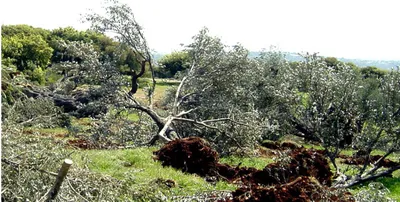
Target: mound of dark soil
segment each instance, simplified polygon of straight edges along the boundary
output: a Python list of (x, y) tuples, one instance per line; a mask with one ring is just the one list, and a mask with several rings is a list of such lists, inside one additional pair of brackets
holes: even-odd
[(80, 138), (82, 139), (73, 139), (67, 140), (66, 145), (67, 143), (67, 147), (77, 148), (86, 150), (87, 149), (114, 149), (124, 145), (120, 144), (114, 143), (108, 141), (106, 142), (94, 142), (88, 139)]
[(330, 170), (328, 162), (321, 154), (313, 150), (301, 148), (292, 151), (287, 162), (282, 162), (269, 164), (262, 170), (258, 170), (254, 168), (238, 167), (232, 167), (226, 164), (218, 164), (219, 157), (216, 151), (212, 150), (205, 140), (197, 137), (190, 137), (172, 141), (163, 146), (160, 150), (154, 152), (156, 159), (161, 161), (163, 166), (171, 166), (186, 172), (199, 174), (201, 176), (214, 176), (218, 178), (223, 178), (229, 181), (233, 181), (240, 179), (245, 184), (256, 184), (269, 185), (286, 183), (295, 179), (300, 176), (310, 176), (314, 177), (322, 184), (330, 186), (332, 173)]
[(265, 141), (261, 143), (261, 147), (262, 146), (266, 148), (276, 150), (280, 149), (280, 147), (279, 143), (272, 141)]
[(332, 182), (331, 178), (333, 174), (330, 170), (329, 164), (326, 158), (322, 155), (314, 150), (310, 149), (306, 149), (302, 148), (294, 151), (289, 155), (292, 159), (289, 167), (293, 174), (297, 169), (300, 176), (313, 176), (322, 184), (330, 186)]
[(280, 146), (282, 150), (283, 149), (292, 149), (292, 150), (301, 148), (302, 147), (297, 144), (293, 142), (285, 141), (286, 142), (282, 142)]
[(258, 171), (260, 171), (255, 168), (239, 167), (231, 167), (230, 165), (226, 164), (219, 164), (218, 162), (217, 167), (218, 175), (228, 181), (234, 181), (239, 179), (239, 180), (243, 177), (249, 175)]
[(224, 200), (225, 201), (239, 202), (242, 201), (258, 201), (281, 202), (298, 202), (321, 201), (344, 201), (351, 202), (355, 201), (352, 197), (351, 193), (347, 192), (340, 192), (332, 188), (327, 187), (319, 184), (315, 179), (309, 177), (301, 176), (290, 182), (282, 185), (278, 185), (271, 187), (263, 187), (255, 185), (248, 187), (243, 187), (238, 189), (232, 193), (232, 198)]
[(287, 141), (285, 141), (281, 143), (273, 141), (265, 141), (261, 143), (261, 147), (262, 146), (269, 149), (276, 150), (285, 150), (292, 149), (290, 150), (299, 149), (301, 148), (301, 146), (293, 142)]
[(186, 138), (174, 140), (166, 144), (159, 150), (154, 152), (156, 156), (155, 159), (161, 161), (163, 166), (170, 166), (175, 168), (180, 169), (185, 172), (195, 173), (201, 176), (217, 176), (217, 163), (219, 159), (218, 153), (212, 149), (207, 142), (203, 139), (196, 137), (189, 137)]
[(96, 145), (95, 145), (89, 141), (85, 139), (71, 139), (67, 141), (67, 145), (71, 147), (83, 149), (95, 149), (96, 147)]

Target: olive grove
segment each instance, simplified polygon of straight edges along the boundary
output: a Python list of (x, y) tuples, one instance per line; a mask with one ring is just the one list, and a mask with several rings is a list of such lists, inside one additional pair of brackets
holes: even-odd
[[(346, 188), (390, 174), (400, 169), (399, 165), (385, 169), (380, 164), (390, 155), (400, 151), (400, 72), (398, 68), (376, 78), (363, 78), (360, 72), (347, 64), (338, 62), (333, 65), (317, 55), (306, 54), (303, 61), (292, 64), (285, 60), (284, 55), (275, 50), (265, 51), (255, 58), (249, 58), (249, 51), (239, 44), (232, 46), (224, 45), (219, 38), (210, 35), (207, 28), (203, 28), (183, 50), (188, 66), (179, 73), (179, 85), (169, 88), (162, 103), (163, 108), (155, 107), (153, 102), (156, 85), (154, 70), (157, 64), (153, 59), (142, 28), (136, 20), (132, 11), (127, 5), (111, 1), (106, 5), (104, 15), (89, 13), (83, 16), (83, 20), (90, 23), (92, 31), (104, 34), (112, 33), (118, 43), (113, 52), (105, 55), (97, 51), (93, 43), (78, 41), (54, 41), (65, 59), (51, 66), (52, 70), (60, 73), (60, 79), (48, 86), (35, 86), (22, 77), (10, 75), (13, 68), (2, 67), (2, 98), (11, 101), (2, 103), (2, 131), (3, 163), (10, 167), (4, 167), (9, 176), (5, 176), (6, 196), (10, 198), (17, 189), (11, 187), (12, 177), (16, 177), (27, 158), (21, 156), (32, 154), (40, 148), (29, 148), (27, 153), (19, 153), (16, 146), (22, 141), (31, 141), (44, 144), (50, 151), (38, 154), (39, 164), (30, 164), (29, 169), (42, 170), (42, 166), (53, 159), (70, 155), (59, 146), (52, 148), (46, 143), (40, 143), (38, 139), (16, 138), (23, 128), (38, 124), (42, 127), (64, 126), (68, 128), (71, 135), (82, 136), (99, 147), (113, 143), (123, 147), (134, 147), (146, 145), (154, 145), (157, 141), (168, 142), (172, 140), (192, 136), (197, 136), (205, 139), (223, 155), (234, 153), (251, 153), (264, 139), (276, 139), (285, 135), (295, 135), (305, 140), (320, 144), (336, 170), (334, 187)], [(357, 172), (350, 176), (336, 164), (340, 151), (350, 147), (358, 151), (356, 155), (365, 159), (365, 163), (357, 168)], [(74, 128), (70, 122), (70, 116), (81, 117), (92, 117), (90, 129)], [(74, 200), (73, 193), (87, 189), (74, 177), (64, 198)], [(118, 64), (119, 56), (126, 54), (126, 50), (131, 50), (133, 62), (124, 73)], [(144, 80), (143, 75), (151, 72), (150, 85), (143, 87), (148, 100), (139, 99), (137, 95), (140, 82)], [(370, 160), (371, 151), (379, 149), (386, 153), (376, 161)], [(85, 195), (94, 200), (99, 199), (96, 191), (92, 190)], [(23, 176), (30, 177), (40, 181), (40, 174), (33, 175), (21, 172)], [(129, 120), (128, 115), (133, 113), (138, 115), (138, 121)], [(51, 185), (40, 187), (33, 186), (40, 193)], [(50, 59), (46, 58), (40, 66), (46, 66)], [(50, 152), (57, 149), (63, 152), (55, 155)], [(34, 194), (27, 190), (19, 190), (23, 194)], [(113, 194), (111, 187), (105, 193)], [(11, 40), (5, 44), (19, 42)], [(97, 190), (102, 187), (93, 185)], [(44, 197), (37, 195), (35, 199)]]

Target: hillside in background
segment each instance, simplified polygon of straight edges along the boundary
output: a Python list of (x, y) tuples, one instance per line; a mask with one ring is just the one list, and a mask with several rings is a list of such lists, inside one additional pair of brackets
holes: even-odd
[[(398, 66), (400, 66), (400, 60), (374, 60), (358, 59), (340, 58), (336, 58), (340, 61), (345, 62), (349, 62), (353, 63), (359, 67), (365, 67), (372, 66), (377, 67), (383, 69), (389, 70)], [(284, 52), (285, 56), (288, 61), (300, 61), (304, 59), (297, 53), (291, 52)], [(167, 54), (163, 53), (158, 53), (158, 52), (153, 54), (153, 57), (155, 61), (157, 61)], [(258, 56), (260, 52), (254, 51), (250, 51), (249, 54), (249, 58), (253, 58)], [(329, 57), (331, 56), (327, 56), (325, 57)]]
[[(400, 65), (400, 61), (390, 60), (368, 60), (356, 59), (340, 58), (336, 58), (340, 61), (345, 62), (350, 62), (360, 67), (374, 66), (380, 68), (390, 70), (390, 69)], [(304, 59), (299, 55), (299, 54), (291, 52), (284, 52), (286, 59), (290, 61), (300, 61)], [(249, 55), (250, 57), (254, 57), (258, 56), (260, 52), (250, 52)]]

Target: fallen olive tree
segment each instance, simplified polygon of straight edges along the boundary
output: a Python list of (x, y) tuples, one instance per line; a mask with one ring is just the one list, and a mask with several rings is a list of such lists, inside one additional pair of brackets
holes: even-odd
[[(63, 76), (54, 85), (42, 87), (31, 85), (18, 85), (21, 89), (25, 96), (30, 98), (52, 100), (56, 106), (61, 107), (65, 113), (79, 117), (90, 116), (96, 121), (108, 114), (110, 118), (123, 111), (136, 110), (146, 125), (151, 121), (156, 127), (154, 136), (149, 138), (149, 143), (154, 144), (157, 139), (168, 141), (184, 136), (201, 134), (205, 131), (207, 139), (219, 145), (243, 149), (255, 146), (265, 128), (265, 121), (252, 103), (254, 94), (246, 92), (252, 87), (248, 77), (253, 62), (247, 58), (248, 51), (237, 45), (229, 50), (217, 38), (209, 37), (206, 29), (202, 30), (199, 35), (194, 37), (194, 42), (186, 47), (191, 56), (190, 63), (190, 70), (184, 73), (179, 86), (173, 93), (169, 105), (169, 110), (161, 113), (153, 108), (153, 97), (156, 80), (152, 75), (152, 84), (147, 88), (148, 102), (137, 99), (138, 81), (147, 71), (153, 72), (154, 62), (141, 28), (135, 19), (131, 10), (127, 5), (111, 2), (103, 16), (94, 13), (85, 15), (85, 20), (91, 22), (93, 30), (105, 33), (112, 32), (120, 43), (122, 49), (130, 48), (136, 53), (135, 63), (139, 64), (138, 69), (131, 67), (128, 79), (117, 67), (114, 62), (95, 50), (91, 44), (78, 41), (71, 42), (59, 41), (58, 45), (64, 57), (69, 59), (56, 64), (51, 67), (53, 71), (57, 71)], [(105, 129), (104, 124), (98, 122), (95, 130), (96, 136), (104, 134), (97, 129)], [(136, 130), (137, 134), (145, 132)], [(126, 122), (126, 125), (136, 123)], [(146, 129), (152, 131), (152, 126)], [(234, 82), (228, 83), (229, 78)], [(119, 54), (117, 49), (114, 54)], [(128, 85), (130, 90), (125, 90)]]

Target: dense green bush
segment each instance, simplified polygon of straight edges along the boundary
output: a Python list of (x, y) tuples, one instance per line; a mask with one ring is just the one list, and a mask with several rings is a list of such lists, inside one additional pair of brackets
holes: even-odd
[(34, 69), (31, 74), (30, 79), (31, 81), (36, 82), (40, 85), (46, 84), (45, 83), (46, 79), (45, 77), (45, 73), (42, 69), (41, 67), (38, 67)]
[(189, 60), (189, 56), (187, 52), (173, 52), (170, 54), (166, 55), (161, 58), (158, 62), (160, 66), (159, 69), (159, 73), (162, 78), (173, 78), (178, 72), (187, 70), (190, 66)]

